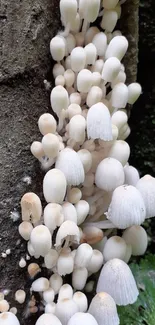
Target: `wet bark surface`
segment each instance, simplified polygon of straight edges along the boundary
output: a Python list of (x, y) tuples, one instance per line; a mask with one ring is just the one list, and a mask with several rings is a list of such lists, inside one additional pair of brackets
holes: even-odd
[[(19, 204), (21, 196), (28, 191), (33, 191), (42, 197), (42, 184), (43, 174), (37, 161), (31, 156), (29, 148), (33, 140), (41, 139), (37, 126), (37, 121), (40, 115), (44, 112), (50, 112), (49, 95), (44, 86), (43, 81), (48, 75), (51, 79), (52, 64), (49, 52), (49, 44), (50, 40), (60, 28), (58, 4), (58, 0), (19, 0), (15, 1), (7, 0), (1, 0), (0, 9), (0, 128), (1, 135), (0, 140), (0, 187), (1, 191), (0, 210), (0, 290), (9, 289), (10, 291), (7, 299), (10, 303), (11, 307), (16, 306), (18, 310), (18, 316), (22, 325), (32, 325), (36, 323), (33, 317), (25, 319), (26, 306), (29, 298), (28, 296), (25, 305), (21, 306), (14, 301), (14, 297), (15, 291), (22, 288), (26, 290), (30, 288), (30, 282), (27, 275), (26, 269), (21, 269), (18, 265), (20, 258), (26, 256), (26, 252), (25, 243), (19, 238), (18, 229), (19, 221), (13, 222), (10, 217), (12, 211), (16, 211), (20, 212), (20, 208)], [(154, 96), (149, 87), (145, 95), (145, 110), (143, 114), (139, 119), (137, 114), (141, 114), (140, 106), (136, 107), (132, 114), (131, 119), (133, 134), (130, 138), (133, 148), (133, 153), (130, 160), (143, 171), (143, 161), (152, 162), (153, 158), (147, 159), (147, 155), (153, 152), (153, 145), (148, 146), (149, 141), (153, 143), (150, 136), (149, 130), (152, 126), (150, 119), (146, 119), (146, 112), (150, 112), (151, 103), (147, 106), (147, 96)], [(123, 11), (121, 25), (129, 41), (130, 47), (126, 59), (126, 64), (128, 77), (128, 81), (134, 81), (136, 77), (137, 60), (138, 6), (138, 0), (128, 0), (123, 7)], [(148, 42), (140, 39), (140, 59), (143, 63), (144, 57), (147, 50), (143, 53), (144, 47), (148, 47)], [(1, 254), (10, 248), (12, 253), (6, 258), (2, 258)], [(141, 29), (147, 38), (149, 19), (147, 27), (141, 24)], [(23, 181), (25, 176), (32, 177), (32, 184), (29, 185)], [(139, 75), (139, 82), (143, 75), (142, 67)], [(148, 79), (148, 71), (146, 66), (145, 71), (145, 75)], [(142, 144), (145, 149), (142, 154), (140, 150)], [(137, 150), (139, 135), (141, 141)], [(139, 123), (141, 127), (143, 131), (138, 131)], [(150, 35), (150, 48), (152, 45)], [(144, 76), (142, 82), (146, 83)], [(141, 15), (143, 12), (143, 8), (141, 8)], [(150, 74), (153, 72), (150, 67)], [(142, 140), (141, 133), (144, 137), (142, 142)], [(140, 102), (144, 104), (142, 98)], [(153, 61), (153, 52), (151, 57)], [(152, 9), (148, 7), (148, 11)]]

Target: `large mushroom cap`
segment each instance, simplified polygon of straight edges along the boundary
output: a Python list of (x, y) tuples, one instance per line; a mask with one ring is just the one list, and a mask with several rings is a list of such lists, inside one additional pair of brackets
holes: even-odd
[(131, 271), (128, 265), (123, 261), (119, 259), (116, 258), (109, 261), (104, 265), (100, 274), (97, 286), (97, 293), (105, 291), (106, 292), (113, 297), (114, 300), (117, 305), (124, 305), (133, 304), (137, 299), (139, 293), (137, 287), (135, 280)]

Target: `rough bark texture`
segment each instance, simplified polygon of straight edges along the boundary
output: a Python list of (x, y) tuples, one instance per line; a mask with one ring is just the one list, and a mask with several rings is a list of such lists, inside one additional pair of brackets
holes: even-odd
[[(9, 289), (11, 290), (7, 300), (11, 302), (11, 306), (17, 306), (19, 319), (23, 325), (34, 324), (34, 319), (30, 318), (27, 321), (23, 313), (26, 307), (20, 306), (13, 299), (15, 291), (21, 288), (30, 288), (27, 275), (26, 270), (20, 269), (18, 265), (20, 257), (25, 257), (26, 251), (24, 241), (19, 241), (18, 228), (18, 221), (14, 223), (10, 217), (10, 212), (15, 210), (20, 211), (19, 206), (20, 199), (23, 194), (28, 191), (34, 191), (42, 197), (42, 184), (43, 174), (38, 163), (30, 154), (29, 147), (33, 140), (42, 139), (37, 128), (37, 121), (42, 112), (50, 111), (49, 99), (49, 95), (45, 90), (43, 82), (47, 75), (51, 76), (51, 59), (49, 53), (49, 44), (50, 40), (60, 27), (58, 6), (60, 1), (54, 0), (18, 0), (14, 1), (8, 0), (1, 0), (0, 17), (0, 31), (1, 35), (0, 40), (0, 80), (1, 84), (0, 93), (0, 101), (1, 109), (0, 128), (1, 132), (0, 143), (0, 181), (1, 187), (0, 216), (0, 290)], [(136, 79), (137, 57), (138, 25), (138, 0), (128, 0), (123, 7), (123, 12), (122, 25), (130, 43), (130, 46), (127, 58), (127, 66), (128, 80), (132, 81)], [(1, 255), (7, 248), (11, 248), (11, 255), (4, 259)], [(23, 180), (24, 176), (28, 176), (32, 177), (32, 184), (28, 186)]]

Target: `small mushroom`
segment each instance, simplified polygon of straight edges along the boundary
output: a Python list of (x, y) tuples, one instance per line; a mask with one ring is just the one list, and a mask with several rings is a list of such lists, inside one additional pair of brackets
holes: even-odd
[(88, 311), (96, 320), (98, 325), (103, 325), (101, 324), (110, 325), (118, 325), (120, 324), (119, 319), (117, 312), (116, 304), (114, 300), (108, 293), (104, 292), (100, 292), (95, 295), (90, 304)]
[(46, 325), (44, 324), (53, 325), (62, 325), (62, 324), (58, 318), (54, 315), (51, 313), (45, 313), (41, 315), (36, 322), (35, 325)]
[(88, 112), (87, 117), (87, 133), (88, 139), (100, 139), (105, 141), (109, 141), (112, 140), (112, 127), (110, 115), (108, 108), (102, 103), (100, 102), (91, 107)]
[(80, 234), (78, 226), (72, 221), (68, 220), (64, 222), (63, 223), (58, 230), (56, 237), (56, 241), (55, 245), (56, 247), (60, 247), (63, 243), (65, 241), (66, 241), (66, 245), (70, 243), (68, 242), (75, 243), (79, 243), (80, 239)]
[(20, 324), (16, 316), (11, 312), (2, 312), (0, 315), (0, 324), (3, 325), (20, 325)]
[(147, 234), (145, 230), (142, 226), (136, 226), (134, 225), (124, 231), (123, 236), (122, 236), (126, 243), (127, 244), (131, 246), (132, 250), (132, 255), (135, 256), (139, 256), (144, 254), (147, 248), (148, 243), (148, 239)]
[(72, 185), (76, 186), (84, 182), (84, 169), (80, 159), (78, 155), (74, 150), (69, 148), (66, 148), (60, 152), (57, 158), (55, 167), (62, 172), (65, 175), (67, 182), (68, 185)]
[(119, 228), (124, 229), (133, 225), (139, 225), (144, 222), (146, 214), (146, 211), (144, 202), (142, 197), (140, 193), (135, 187), (123, 185), (116, 188), (113, 193), (111, 202), (108, 211), (108, 218), (115, 226)]
[(79, 291), (78, 291), (76, 292), (75, 292), (73, 296), (73, 300), (76, 304), (78, 307), (79, 312), (83, 312), (83, 313), (87, 311), (88, 306), (88, 302), (87, 298), (85, 294)]
[(128, 43), (127, 39), (123, 36), (115, 36), (110, 42), (107, 47), (105, 55), (105, 58), (106, 60), (111, 57), (115, 57), (117, 58), (121, 61), (125, 54), (128, 48)]
[(67, 325), (70, 318), (77, 312), (78, 312), (78, 307), (75, 302), (71, 299), (66, 299), (60, 300), (57, 302), (56, 307), (55, 314), (58, 318), (61, 321), (62, 325)]
[(48, 253), (51, 248), (52, 243), (52, 239), (51, 234), (49, 230), (46, 226), (42, 225), (38, 225), (40, 226), (37, 226), (32, 230), (30, 238), (30, 241), (34, 249), (35, 253), (35, 254), (40, 255), (44, 257), (45, 257), (47, 253)]
[(68, 323), (68, 325), (87, 325), (85, 324), (94, 325), (98, 325), (97, 321), (96, 320), (91, 314), (83, 312), (78, 312), (74, 314), (70, 319)]
[(105, 262), (106, 262), (114, 258), (118, 258), (124, 260), (126, 253), (127, 246), (125, 240), (122, 238), (118, 236), (111, 236), (106, 242), (103, 251), (103, 255)]
[(155, 216), (155, 178), (154, 178), (149, 175), (146, 175), (140, 179), (136, 185), (136, 187), (141, 194), (143, 198), (145, 204), (146, 210), (146, 218), (150, 218)]
[(36, 194), (32, 192), (27, 192), (29, 193), (24, 194), (21, 200), (22, 218), (23, 221), (28, 221), (32, 220), (32, 223), (35, 224), (40, 220), (42, 213), (42, 205), (40, 199)]
[(55, 168), (53, 169), (48, 171), (45, 176), (43, 182), (43, 191), (45, 199), (48, 203), (56, 203), (61, 204), (63, 202), (66, 192), (66, 185), (67, 187), (66, 179), (64, 173), (60, 170)]

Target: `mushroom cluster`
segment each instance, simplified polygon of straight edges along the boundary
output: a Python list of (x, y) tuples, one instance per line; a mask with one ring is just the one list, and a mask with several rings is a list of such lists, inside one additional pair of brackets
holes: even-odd
[[(38, 159), (45, 173), (43, 181), (43, 194), (47, 205), (43, 207), (40, 198), (33, 192), (25, 193), (21, 200), (22, 221), (18, 228), (21, 236), (27, 243), (28, 256), (33, 257), (27, 268), (29, 276), (32, 280), (30, 291), (31, 295), (39, 293), (42, 303), (43, 313), (38, 319), (35, 325), (74, 325), (79, 324), (104, 325), (119, 325), (119, 320), (116, 305), (123, 305), (132, 304), (137, 300), (138, 290), (134, 278), (128, 265), (131, 255), (138, 256), (145, 253), (148, 241), (146, 231), (141, 225), (145, 219), (155, 215), (155, 179), (148, 174), (140, 179), (138, 171), (128, 163), (131, 149), (125, 140), (130, 133), (126, 106), (134, 104), (142, 92), (141, 87), (137, 82), (126, 86), (126, 74), (122, 60), (128, 48), (128, 41), (119, 30), (114, 30), (121, 15), (121, 2), (117, 0), (60, 0), (61, 21), (65, 31), (60, 32), (50, 41), (50, 50), (52, 58), (56, 62), (53, 68), (53, 75), (55, 79), (55, 86), (52, 90), (50, 96), (51, 107), (56, 117), (49, 113), (42, 114), (37, 122), (42, 137), (41, 141), (34, 141), (31, 146), (31, 151), (34, 157)], [(0, 321), (2, 325), (12, 324), (19, 325), (16, 316), (8, 312), (9, 307), (1, 308), (7, 304), (1, 298), (0, 303)], [(92, 290), (92, 284), (89, 277), (101, 269), (95, 296), (88, 307), (88, 301), (85, 293)], [(16, 295), (16, 300), (21, 301), (26, 299), (20, 289)], [(47, 277), (38, 275), (43, 268), (47, 270)], [(70, 283), (66, 283), (66, 275), (70, 275)], [(122, 235), (118, 236), (117, 229), (122, 230)], [(98, 19), (98, 27), (92, 24)], [(39, 258), (43, 259), (44, 263), (40, 262)], [(34, 259), (39, 260), (35, 264)]]

